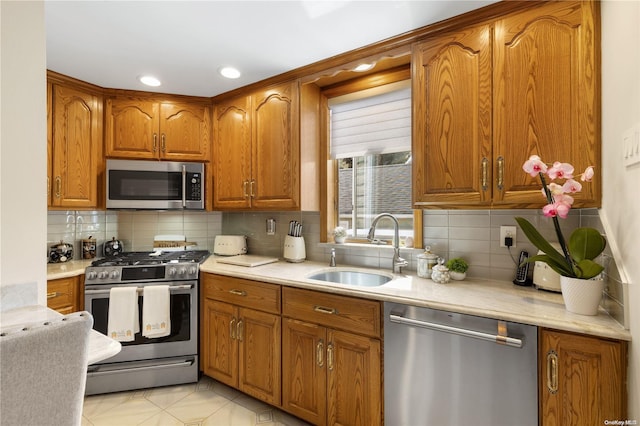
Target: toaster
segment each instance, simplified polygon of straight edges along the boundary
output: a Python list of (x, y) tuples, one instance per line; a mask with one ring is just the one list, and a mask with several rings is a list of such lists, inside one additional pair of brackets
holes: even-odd
[(242, 235), (219, 235), (215, 237), (214, 244), (214, 255), (231, 256), (243, 254), (247, 254), (247, 247), (246, 236)]

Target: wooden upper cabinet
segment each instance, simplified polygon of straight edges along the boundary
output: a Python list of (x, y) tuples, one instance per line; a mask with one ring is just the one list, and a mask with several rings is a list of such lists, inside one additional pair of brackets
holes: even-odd
[(510, 13), (497, 20), (436, 35), (413, 46), (413, 141), (414, 205), (418, 208), (438, 207), (459, 208), (463, 207), (532, 208), (546, 204), (539, 178), (533, 178), (522, 170), (522, 165), (534, 153), (548, 163), (558, 161), (572, 163), (579, 174), (589, 165), (595, 166), (596, 178), (576, 195), (574, 207), (595, 207), (601, 203), (600, 104), (599, 83), (599, 7), (597, 2), (561, 2), (536, 3), (526, 9)]
[(114, 97), (107, 100), (106, 107), (106, 157), (142, 159), (158, 159), (182, 161), (209, 161), (210, 128), (210, 109), (206, 104), (181, 102), (158, 102), (154, 100), (124, 97)]
[(214, 119), (213, 165), (214, 209), (228, 210), (252, 208), (266, 210), (292, 210), (300, 208), (300, 132), (299, 93), (298, 82), (291, 82), (271, 87), (248, 95), (223, 101), (216, 105)]
[(596, 166), (596, 175), (593, 183), (584, 186), (581, 192), (575, 195), (575, 207), (599, 206), (601, 198), (600, 188), (601, 184), (599, 66), (599, 2), (550, 2), (539, 7), (507, 16), (495, 23), (494, 54), (494, 158), (504, 157), (502, 174), (504, 183), (494, 194), (494, 204), (523, 205), (534, 203), (541, 204), (545, 202), (540, 193), (540, 179), (531, 177), (522, 171), (522, 164), (535, 153), (548, 163), (559, 161), (572, 163), (579, 174), (589, 165)]
[(539, 381), (541, 425), (547, 426), (560, 425), (564, 426), (577, 425), (601, 425), (610, 420), (627, 418), (626, 405), (626, 376), (627, 354), (625, 342), (597, 338), (552, 330), (541, 329), (539, 339)]
[(213, 158), (214, 170), (213, 187), (214, 207), (220, 209), (245, 209), (250, 207), (252, 201), (248, 195), (248, 183), (251, 177), (251, 96), (244, 96), (239, 98), (230, 100), (216, 105), (214, 116), (214, 129)]
[(94, 208), (98, 207), (98, 177), (100, 173), (100, 166), (103, 162), (102, 157), (102, 99), (99, 95), (77, 88), (56, 83), (49, 85), (48, 119), (49, 125), (48, 143), (49, 172), (49, 207)]
[(194, 160), (200, 160), (205, 161), (209, 160), (209, 151), (211, 127), (210, 122), (210, 115), (211, 111), (209, 105), (172, 102), (163, 102), (160, 107), (160, 156), (165, 159), (189, 161)]
[(414, 104), (413, 153), (413, 181), (414, 203), (418, 207), (424, 204), (489, 204), (491, 200), (491, 82), (491, 28), (488, 24), (451, 33), (416, 45), (413, 50), (414, 67), (413, 90)]
[(300, 168), (299, 99), (297, 81), (275, 87), (253, 95), (252, 100), (253, 115), (252, 174), (253, 181), (251, 189), (252, 205), (256, 208), (290, 209), (298, 207), (300, 194)]

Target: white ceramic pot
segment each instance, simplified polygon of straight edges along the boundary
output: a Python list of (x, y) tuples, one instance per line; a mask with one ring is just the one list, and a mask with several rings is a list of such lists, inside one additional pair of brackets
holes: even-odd
[(596, 280), (592, 279), (583, 279), (561, 276), (560, 281), (562, 293), (566, 309), (570, 312), (583, 315), (597, 315), (599, 305), (602, 299), (604, 286), (604, 281), (601, 279)]
[(466, 272), (462, 272), (450, 271), (449, 274), (451, 279), (454, 280), (461, 281), (459, 280), (464, 280), (466, 277)]
[(347, 237), (341, 236), (343, 237), (338, 236), (334, 236), (335, 243), (341, 244), (345, 242), (346, 238)]

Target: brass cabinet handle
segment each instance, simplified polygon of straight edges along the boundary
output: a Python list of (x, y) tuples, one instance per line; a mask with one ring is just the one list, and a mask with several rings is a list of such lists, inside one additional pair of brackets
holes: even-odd
[(548, 390), (551, 394), (555, 394), (558, 389), (558, 355), (554, 350), (550, 350), (547, 354), (547, 386)]
[(488, 167), (489, 161), (485, 156), (482, 160), (481, 164), (482, 170), (482, 179), (481, 183), (483, 191), (487, 191), (488, 187)]
[(334, 344), (330, 343), (327, 346), (327, 360), (328, 368), (331, 372), (332, 371), (334, 367), (334, 360), (333, 345)]
[(250, 182), (250, 195), (252, 198), (255, 197), (255, 183), (256, 183), (254, 179), (253, 178)]
[(245, 198), (249, 197), (248, 190), (247, 192), (247, 187), (250, 181), (246, 180), (244, 181), (243, 182), (243, 194), (244, 198)]
[(230, 334), (230, 338), (232, 339), (236, 339), (236, 320), (233, 316), (229, 324)]
[(232, 289), (228, 292), (234, 295), (242, 296), (246, 296), (246, 292), (241, 290), (236, 289)]
[(56, 198), (61, 198), (61, 178), (60, 176), (56, 176), (56, 189), (55, 194)]
[(329, 314), (334, 315), (332, 314), (336, 314), (339, 312), (334, 308), (329, 308), (317, 305), (315, 305), (313, 309), (316, 312), (320, 313)]
[(161, 150), (162, 152), (166, 152), (166, 137), (164, 133), (163, 133), (161, 137)]
[(51, 192), (50, 187), (50, 178), (51, 177), (47, 176), (47, 197), (49, 197)]
[(323, 357), (324, 349), (324, 343), (322, 339), (318, 341), (316, 348), (316, 353), (317, 363), (318, 367), (322, 368), (324, 365), (324, 355)]
[(153, 141), (152, 150), (154, 153), (157, 152), (158, 146), (157, 139), (157, 135), (155, 132), (153, 135)]
[(243, 320), (239, 320), (237, 324), (237, 328), (236, 337), (241, 343), (243, 340)]
[(502, 190), (504, 185), (504, 157), (500, 156), (497, 160), (497, 168), (498, 172), (497, 187), (500, 190)]
[(52, 293), (47, 293), (47, 299), (51, 299), (63, 294), (56, 292), (50, 292)]

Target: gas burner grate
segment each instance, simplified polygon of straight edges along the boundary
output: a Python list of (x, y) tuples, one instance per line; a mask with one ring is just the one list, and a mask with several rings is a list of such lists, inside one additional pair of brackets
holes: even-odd
[(168, 263), (199, 263), (203, 261), (209, 256), (209, 252), (205, 250), (190, 250), (188, 251), (148, 252), (123, 252), (114, 257), (100, 259), (92, 262), (91, 266), (141, 266), (158, 265)]

